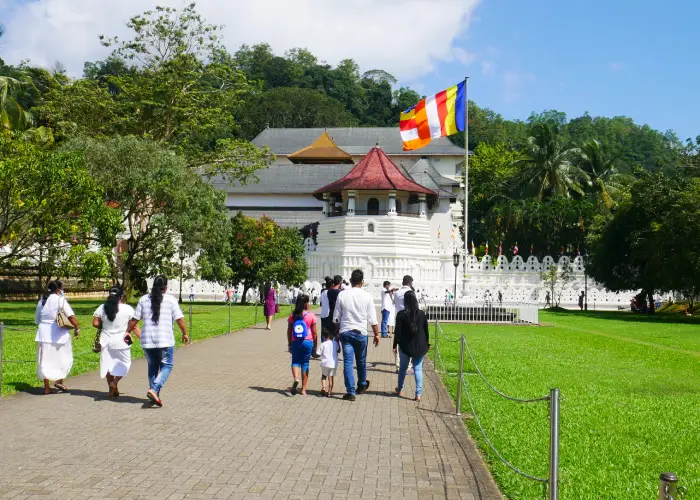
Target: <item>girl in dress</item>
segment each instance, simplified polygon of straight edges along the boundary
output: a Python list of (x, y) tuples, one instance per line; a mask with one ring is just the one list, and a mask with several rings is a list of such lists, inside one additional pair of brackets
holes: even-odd
[[(121, 288), (115, 287), (109, 290), (109, 294), (104, 304), (100, 305), (93, 315), (93, 327), (101, 329), (100, 338), (100, 372), (101, 378), (106, 378), (108, 383), (110, 397), (119, 397), (118, 382), (127, 375), (131, 365), (131, 355), (130, 346), (124, 340), (129, 321), (134, 313), (134, 309), (125, 303)], [(140, 339), (140, 330), (137, 325), (132, 332)]]
[(54, 387), (61, 392), (68, 392), (64, 382), (72, 367), (73, 357), (70, 327), (60, 327), (57, 320), (58, 313), (64, 312), (73, 328), (75, 339), (79, 336), (79, 324), (72, 309), (63, 295), (63, 284), (59, 281), (52, 281), (48, 286), (48, 291), (37, 305), (35, 316), (35, 323), (39, 326), (35, 339), (37, 346), (37, 378), (44, 381), (44, 394), (52, 394), (50, 381), (55, 380)]

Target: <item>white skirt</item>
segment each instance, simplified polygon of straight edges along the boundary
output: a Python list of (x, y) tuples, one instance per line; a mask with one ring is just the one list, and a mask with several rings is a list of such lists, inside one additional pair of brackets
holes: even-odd
[(113, 376), (123, 377), (127, 375), (131, 365), (131, 352), (130, 348), (122, 349), (115, 349), (103, 346), (100, 355), (100, 372), (101, 378), (105, 378), (108, 373)]
[(37, 369), (37, 376), (39, 380), (47, 379), (50, 380), (60, 380), (67, 377), (72, 367), (73, 361), (72, 343), (69, 339), (65, 344), (56, 344), (44, 342), (37, 342), (37, 359), (36, 363)]

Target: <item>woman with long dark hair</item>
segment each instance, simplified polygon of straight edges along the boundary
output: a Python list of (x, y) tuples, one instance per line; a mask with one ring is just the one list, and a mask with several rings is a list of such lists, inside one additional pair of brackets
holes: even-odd
[[(130, 345), (124, 341), (129, 322), (134, 314), (134, 309), (125, 303), (121, 288), (115, 287), (110, 289), (105, 303), (99, 306), (93, 315), (93, 327), (100, 329), (100, 378), (106, 378), (109, 389), (109, 395), (114, 398), (119, 396), (118, 384), (121, 379), (128, 374), (131, 364), (131, 354)], [(140, 331), (137, 325), (132, 332), (140, 337)]]
[(422, 362), (430, 347), (428, 323), (426, 314), (420, 310), (418, 301), (415, 292), (409, 291), (404, 294), (404, 309), (397, 314), (394, 341), (393, 345), (395, 353), (398, 353), (400, 360), (397, 388), (395, 390), (398, 396), (402, 396), (405, 378), (410, 361), (412, 362), (414, 371), (416, 388), (415, 401), (419, 402), (421, 400), (423, 381)]
[(312, 352), (315, 352), (317, 341), (317, 321), (315, 315), (309, 312), (309, 296), (302, 294), (297, 297), (294, 312), (288, 317), (288, 325), (287, 334), (289, 350), (292, 356), (291, 368), (293, 377), (293, 383), (290, 390), (292, 395), (296, 395), (301, 376), (301, 394), (306, 396), (306, 390), (309, 374), (309, 362)]
[(263, 312), (266, 319), (266, 330), (271, 330), (271, 323), (274, 316), (276, 312), (275, 291), (270, 282), (267, 282), (263, 289)]
[[(37, 345), (37, 378), (44, 381), (44, 394), (52, 394), (50, 381), (55, 380), (54, 387), (61, 392), (68, 392), (63, 380), (68, 376), (72, 367), (73, 357), (70, 327), (73, 327), (75, 339), (79, 337), (79, 324), (71, 307), (63, 294), (63, 283), (57, 280), (49, 283), (48, 288), (37, 305), (35, 316), (35, 322), (38, 326), (35, 338)], [(58, 319), (59, 313), (63, 313), (68, 319), (70, 326), (64, 324), (60, 326)]]
[(125, 339), (128, 344), (132, 341), (130, 333), (135, 329), (139, 321), (143, 321), (140, 340), (148, 365), (149, 390), (146, 395), (152, 403), (159, 407), (164, 404), (160, 398), (160, 392), (166, 381), (172, 369), (175, 343), (173, 326), (176, 322), (182, 334), (182, 342), (186, 345), (190, 340), (187, 333), (183, 314), (175, 297), (166, 294), (168, 281), (165, 276), (159, 275), (154, 280), (150, 294), (142, 296), (129, 323)]

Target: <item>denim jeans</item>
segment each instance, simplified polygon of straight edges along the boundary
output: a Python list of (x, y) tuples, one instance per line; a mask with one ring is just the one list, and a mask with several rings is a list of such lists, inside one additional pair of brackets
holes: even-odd
[(147, 361), (148, 369), (149, 387), (158, 395), (167, 380), (173, 367), (174, 347), (168, 347), (166, 348), (151, 348), (143, 349), (145, 357)]
[(344, 369), (344, 378), (347, 394), (356, 395), (355, 379), (353, 369), (353, 361), (355, 361), (357, 368), (358, 388), (366, 386), (366, 359), (368, 339), (366, 335), (356, 332), (345, 332), (340, 334), (340, 341), (342, 345)]
[(414, 373), (415, 377), (416, 395), (418, 397), (422, 395), (423, 377), (422, 367), (423, 357), (412, 357), (404, 353), (399, 349), (400, 364), (398, 378), (398, 387), (399, 391), (403, 390), (404, 383), (409, 364), (412, 359)]
[(381, 336), (383, 337), (387, 337), (388, 335), (388, 323), (390, 316), (390, 311), (383, 309), (382, 308), (381, 315), (382, 313), (381, 330)]

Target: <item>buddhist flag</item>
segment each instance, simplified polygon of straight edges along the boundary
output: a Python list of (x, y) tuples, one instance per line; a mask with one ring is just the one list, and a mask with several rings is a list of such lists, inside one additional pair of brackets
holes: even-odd
[(455, 239), (455, 230), (453, 225), (452, 227), (452, 231), (451, 238), (453, 242)]
[(501, 256), (503, 252), (502, 243), (501, 241), (499, 245), (498, 255)]
[(441, 237), (441, 226), (439, 225), (437, 234), (438, 238), (439, 241)]
[(514, 255), (518, 255), (518, 252), (519, 250), (517, 242), (516, 243), (514, 247)]
[(471, 243), (472, 251), (472, 255), (475, 255), (475, 246), (473, 241), (473, 239)]
[(485, 254), (488, 255), (489, 253), (489, 247), (488, 242), (487, 240), (485, 247)]
[(426, 98), (400, 114), (400, 130), (404, 151), (419, 149), (429, 144), (431, 140), (465, 131), (466, 80), (435, 95)]

